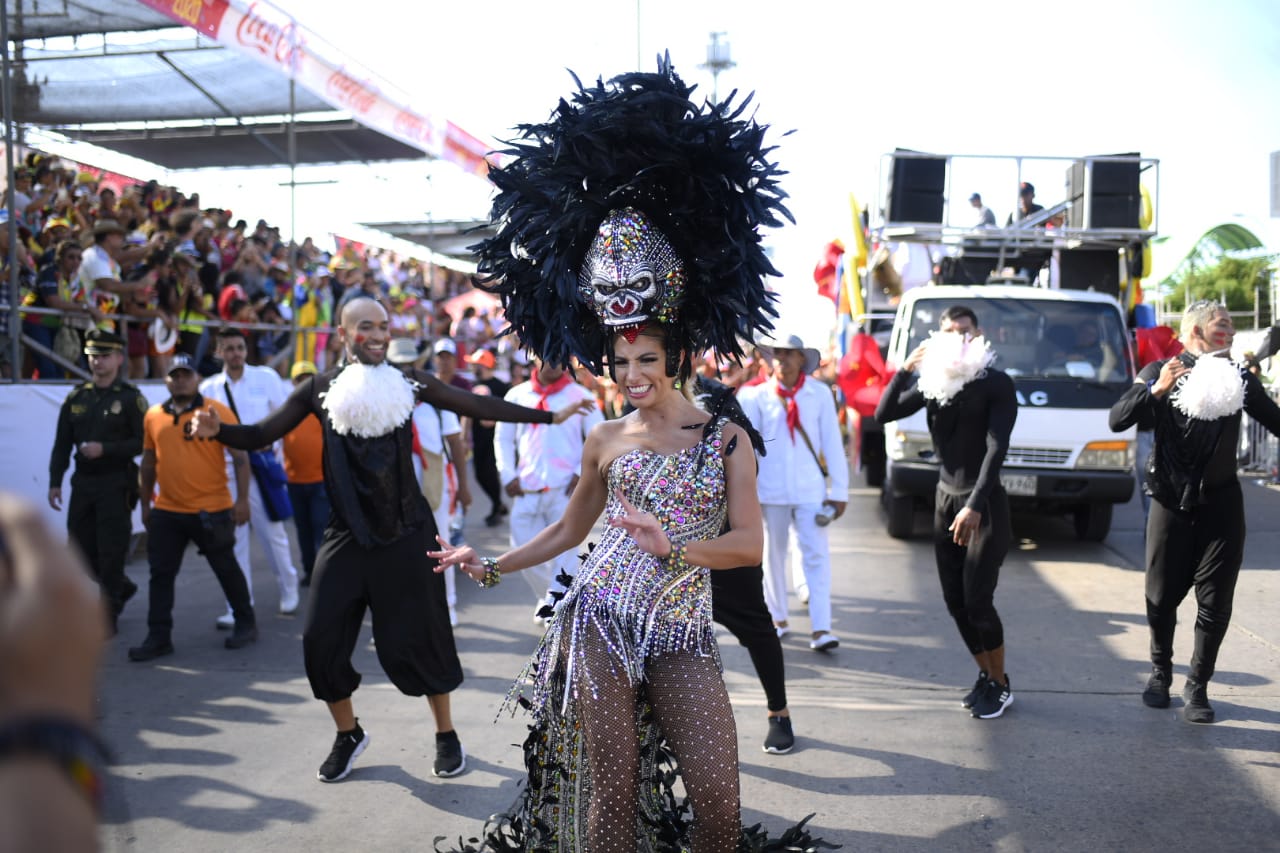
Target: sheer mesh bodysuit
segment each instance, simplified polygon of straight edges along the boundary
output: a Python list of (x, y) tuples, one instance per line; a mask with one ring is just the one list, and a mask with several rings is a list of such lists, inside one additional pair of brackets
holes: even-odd
[[(698, 853), (736, 850), (740, 835), (736, 731), (712, 630), (709, 570), (695, 566), (674, 573), (663, 561), (643, 552), (623, 529), (608, 527), (576, 577), (544, 639), (511, 693), (531, 708), (535, 721), (526, 749), (529, 783), (509, 820), (523, 826), (525, 849), (622, 853), (690, 845)], [(622, 511), (614, 495), (619, 488), (640, 509), (655, 513), (674, 544), (718, 537), (727, 513), (721, 418), (693, 448), (665, 456), (641, 448), (628, 451), (611, 462), (608, 470), (609, 518)], [(668, 747), (675, 755), (695, 815), (691, 833), (659, 764)]]

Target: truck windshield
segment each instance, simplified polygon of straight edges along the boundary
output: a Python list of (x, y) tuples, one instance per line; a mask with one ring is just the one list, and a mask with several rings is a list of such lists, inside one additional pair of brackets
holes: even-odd
[[(995, 365), (1013, 378), (1086, 380), (1107, 383), (1130, 383), (1134, 375), (1130, 351), (1119, 312), (1108, 304), (1029, 299), (997, 299), (967, 298), (962, 302), (977, 315), (981, 330), (998, 356)], [(915, 304), (910, 330), (909, 352), (928, 337), (929, 332), (937, 329), (940, 315), (956, 300), (922, 299)]]

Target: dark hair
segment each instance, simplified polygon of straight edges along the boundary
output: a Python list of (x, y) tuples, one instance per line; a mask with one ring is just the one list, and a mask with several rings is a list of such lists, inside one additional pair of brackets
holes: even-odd
[(980, 327), (976, 313), (971, 309), (966, 306), (960, 305), (952, 305), (943, 311), (939, 319), (939, 323), (953, 321), (962, 318), (968, 318), (976, 329)]
[(59, 262), (63, 260), (70, 251), (83, 252), (83, 247), (77, 240), (71, 239), (67, 239), (58, 243), (55, 252), (55, 259)]
[[(215, 332), (215, 338), (220, 341), (232, 338), (239, 338), (248, 341), (243, 330), (237, 327), (227, 326), (222, 326)], [(231, 301), (230, 307), (234, 317), (234, 312), (248, 303), (243, 300), (236, 299)]]

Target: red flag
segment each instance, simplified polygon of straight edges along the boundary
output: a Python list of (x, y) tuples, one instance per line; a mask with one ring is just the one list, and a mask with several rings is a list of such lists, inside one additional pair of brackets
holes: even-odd
[(875, 339), (865, 333), (858, 333), (852, 340), (848, 350), (840, 362), (837, 381), (844, 393), (847, 405), (863, 417), (873, 416), (884, 389), (893, 373), (884, 362)]
[(1183, 351), (1183, 346), (1177, 338), (1173, 329), (1167, 326), (1157, 326), (1150, 328), (1140, 328), (1136, 330), (1139, 369), (1153, 362), (1175, 356)]
[(840, 258), (846, 251), (841, 241), (834, 240), (825, 247), (821, 258), (815, 267), (814, 274), (814, 279), (818, 286), (819, 293), (838, 304), (840, 283), (838, 274), (840, 267)]

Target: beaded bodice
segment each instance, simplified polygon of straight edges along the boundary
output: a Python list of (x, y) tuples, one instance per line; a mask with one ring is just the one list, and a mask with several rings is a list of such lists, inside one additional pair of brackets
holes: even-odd
[[(692, 565), (673, 573), (666, 562), (643, 551), (623, 528), (606, 527), (598, 544), (591, 551), (558, 609), (558, 614), (526, 673), (535, 680), (530, 698), (535, 710), (552, 700), (552, 681), (565, 693), (556, 698), (566, 702), (583, 670), (574, 664), (584, 631), (596, 631), (604, 638), (618, 666), (635, 684), (643, 681), (645, 658), (676, 650), (718, 656), (712, 629), (709, 569)], [(728, 516), (722, 434), (726, 419), (719, 420), (695, 446), (666, 455), (645, 449), (634, 449), (621, 454), (608, 465), (606, 517), (614, 517), (623, 511), (615, 493), (620, 490), (637, 509), (654, 513), (674, 544), (717, 538)]]

